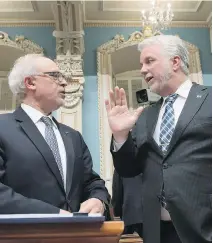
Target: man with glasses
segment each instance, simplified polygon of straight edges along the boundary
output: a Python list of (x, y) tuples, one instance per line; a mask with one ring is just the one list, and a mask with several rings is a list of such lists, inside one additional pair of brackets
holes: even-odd
[(92, 169), (93, 164), (90, 153), (80, 133), (65, 125), (58, 123), (51, 114), (64, 104), (66, 80), (55, 63), (51, 60), (41, 55), (31, 54), (19, 58), (15, 63), (9, 75), (9, 86), (14, 95), (19, 96), (22, 101), (21, 107), (17, 108), (14, 113), (8, 114), (0, 115), (0, 214), (57, 213), (83, 212), (84, 213), (99, 213), (104, 214), (105, 208), (109, 201), (109, 195), (103, 181)]

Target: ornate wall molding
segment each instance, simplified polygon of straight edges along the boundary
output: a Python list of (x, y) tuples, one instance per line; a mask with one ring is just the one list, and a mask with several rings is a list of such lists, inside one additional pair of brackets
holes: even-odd
[(116, 51), (117, 50), (130, 46), (135, 45), (141, 42), (146, 38), (152, 36), (151, 28), (150, 30), (148, 26), (144, 31), (143, 33), (139, 31), (136, 31), (134, 32), (130, 35), (128, 40), (125, 40), (124, 36), (122, 35), (117, 35), (111, 40), (105, 43), (98, 48), (97, 51), (101, 53), (111, 53)]
[(30, 22), (28, 21), (24, 22), (26, 21), (10, 21), (4, 22), (6, 21), (0, 21), (0, 27), (47, 27), (49, 26), (53, 27), (55, 26), (55, 22), (53, 21), (40, 21), (42, 22), (37, 21), (33, 22), (35, 21)]
[[(127, 22), (111, 21), (113, 22), (105, 21), (87, 21), (84, 23), (84, 27), (137, 27), (141, 28), (141, 22)], [(204, 22), (195, 22), (197, 21), (189, 22), (185, 22), (179, 21), (181, 22), (173, 22), (172, 25), (173, 28), (179, 28), (177, 27), (188, 28), (208, 28), (208, 23)]]
[(203, 84), (202, 68), (201, 65), (200, 59), (200, 55), (198, 47), (189, 42), (183, 40), (189, 52), (189, 70), (190, 74), (189, 76), (191, 80), (198, 83), (199, 84)]
[(71, 55), (69, 49), (66, 55), (57, 55), (56, 63), (61, 71), (66, 77), (68, 82), (68, 86), (66, 88), (65, 105), (63, 105), (67, 108), (72, 108), (77, 105), (82, 100), (83, 94), (83, 87), (85, 80), (83, 76), (83, 74), (82, 65), (83, 61), (80, 55)]
[(58, 1), (57, 3), (53, 4), (52, 8), (56, 25), (55, 24), (56, 28), (52, 35), (56, 38), (56, 61), (62, 73), (66, 76), (68, 84), (66, 88), (65, 98), (65, 102), (64, 106), (57, 111), (57, 117), (60, 121), (73, 128), (81, 132), (82, 130), (82, 112), (83, 86), (85, 81), (83, 71), (83, 61), (82, 57), (84, 52), (84, 42), (83, 35), (84, 37), (82, 14), (82, 6), (81, 2), (63, 1)]
[(38, 45), (35, 43), (27, 39), (22, 35), (16, 36), (14, 41), (10, 39), (7, 33), (3, 32), (0, 31), (0, 45), (3, 45), (11, 47), (22, 50), (23, 52), (28, 53), (43, 53), (43, 48)]
[[(113, 172), (112, 159), (110, 152), (110, 146), (111, 132), (108, 123), (107, 116), (105, 108), (104, 100), (108, 97), (108, 93), (111, 88), (112, 90), (112, 81), (111, 58), (111, 54), (106, 51), (99, 52), (98, 50), (97, 55), (97, 66), (98, 74), (97, 72), (98, 86), (98, 103), (99, 125), (99, 138), (100, 148), (99, 146), (100, 154), (100, 176), (105, 180), (107, 189), (111, 195), (112, 189), (112, 176)], [(105, 50), (106, 45), (103, 45)], [(101, 51), (101, 46), (100, 49)]]
[[(122, 35), (117, 35), (111, 40), (101, 45), (97, 50), (97, 71), (98, 93), (98, 101), (99, 123), (100, 152), (100, 174), (102, 178), (106, 181), (106, 185), (110, 193), (112, 187), (113, 167), (112, 158), (110, 152), (111, 131), (110, 130), (107, 119), (107, 115), (105, 109), (104, 100), (108, 97), (108, 93), (111, 88), (112, 90), (112, 72), (111, 55), (116, 51), (130, 46), (137, 45), (146, 38), (150, 37), (152, 34), (148, 28), (143, 33), (138, 31), (131, 34), (127, 41)], [(189, 51), (190, 61), (189, 65), (191, 74), (190, 78), (195, 82), (202, 84), (203, 83), (199, 52), (199, 49), (194, 45), (188, 42), (184, 41)]]
[(69, 82), (67, 87), (66, 88), (66, 94), (64, 107), (67, 108), (72, 108), (78, 105), (79, 102), (81, 102), (83, 95), (83, 89), (84, 79), (82, 78), (78, 78), (80, 79), (72, 80), (72, 82)]
[[(17, 21), (11, 22), (13, 21), (7, 22), (1, 22), (0, 20), (0, 27), (37, 27), (41, 26), (42, 27), (49, 27), (47, 26), (55, 27), (55, 25), (56, 25), (54, 21), (50, 21), (44, 22), (46, 21), (38, 22), (39, 21), (33, 22), (22, 22), (24, 21), (18, 22)], [(137, 27), (141, 28), (141, 23), (139, 22), (93, 22), (87, 21), (83, 24), (85, 28), (86, 27)], [(208, 28), (209, 26), (209, 24), (204, 22), (199, 23), (199, 22), (192, 23), (184, 22), (173, 22), (172, 27), (174, 28), (178, 27), (187, 28)]]
[(72, 79), (70, 78), (76, 79), (77, 76), (83, 77), (83, 72), (82, 67), (83, 61), (80, 55), (71, 55), (70, 51), (68, 50), (66, 54), (67, 55), (57, 55), (57, 62), (61, 70), (67, 78)]

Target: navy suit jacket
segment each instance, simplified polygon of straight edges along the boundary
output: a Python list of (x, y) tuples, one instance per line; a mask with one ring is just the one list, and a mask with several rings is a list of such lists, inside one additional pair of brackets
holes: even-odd
[(92, 170), (92, 159), (89, 151), (80, 133), (69, 127), (59, 123), (55, 120), (63, 140), (67, 155), (67, 169), (66, 192), (65, 192), (61, 176), (52, 152), (41, 134), (35, 125), (26, 113), (20, 107), (13, 113), (0, 115), (0, 214), (44, 213), (58, 213), (61, 208), (72, 212), (78, 211), (82, 202), (90, 198), (97, 198), (108, 204), (109, 200), (109, 196), (104, 181)]
[(112, 203), (114, 215), (121, 218), (124, 222), (126, 227), (127, 226), (137, 224), (141, 224), (143, 223), (142, 216), (143, 207), (142, 206), (142, 176), (141, 174), (135, 177), (131, 178), (126, 178), (119, 176), (119, 175), (115, 169), (113, 176), (112, 193)]
[(153, 138), (154, 132), (162, 102), (162, 100), (144, 110), (138, 120), (135, 127), (125, 143), (118, 152), (112, 152), (115, 168), (120, 175), (124, 177), (132, 177), (142, 173), (143, 185), (142, 190), (143, 212), (143, 230), (144, 243), (160, 243), (160, 225), (161, 205), (160, 201), (163, 184), (168, 208), (171, 218), (182, 243), (203, 243), (212, 242), (212, 210), (211, 206), (212, 190), (212, 92), (210, 87), (193, 84), (185, 104), (179, 118), (174, 132), (166, 155), (163, 155), (160, 149)]

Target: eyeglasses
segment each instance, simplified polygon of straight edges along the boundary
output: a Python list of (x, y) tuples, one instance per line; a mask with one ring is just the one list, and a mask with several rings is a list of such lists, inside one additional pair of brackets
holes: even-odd
[(62, 83), (63, 81), (67, 81), (66, 80), (65, 74), (64, 76), (61, 72), (56, 71), (54, 72), (44, 72), (44, 74), (46, 74), (52, 78), (52, 80), (53, 78), (55, 82)]
[(56, 71), (54, 72), (43, 72), (44, 75), (47, 75), (51, 77), (56, 83), (60, 84), (65, 81), (66, 81), (66, 77), (60, 72)]

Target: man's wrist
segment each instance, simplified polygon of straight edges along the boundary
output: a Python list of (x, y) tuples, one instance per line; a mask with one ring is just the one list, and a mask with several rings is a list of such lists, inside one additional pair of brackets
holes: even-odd
[(113, 133), (113, 137), (114, 141), (118, 144), (122, 144), (127, 140), (128, 136), (129, 133), (122, 133), (124, 134), (118, 133), (120, 134)]

